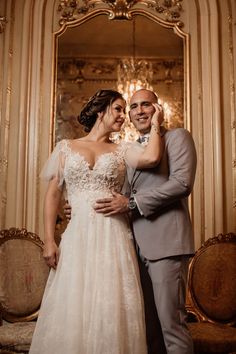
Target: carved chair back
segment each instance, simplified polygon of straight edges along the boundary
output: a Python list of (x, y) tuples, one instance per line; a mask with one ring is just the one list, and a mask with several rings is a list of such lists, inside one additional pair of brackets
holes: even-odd
[(42, 255), (43, 247), (43, 243), (36, 234), (29, 232), (25, 229), (10, 228), (9, 230), (0, 230), (0, 353), (28, 353), (30, 346), (36, 322), (34, 321), (37, 317), (48, 275), (50, 270), (46, 265)]
[(207, 321), (213, 323), (220, 323), (232, 325), (236, 323), (236, 235), (232, 233), (224, 235), (221, 234), (208, 240), (204, 244), (196, 253), (190, 264), (188, 281), (189, 287), (190, 308), (192, 311), (200, 321)]
[(188, 296), (187, 309), (198, 321), (188, 323), (193, 340), (195, 354), (233, 354), (236, 350), (236, 329), (234, 325), (236, 324), (236, 234), (230, 233), (225, 235), (221, 234), (206, 241), (201, 248), (197, 251), (190, 264), (188, 283)]
[(25, 321), (29, 321), (37, 317), (38, 312), (40, 305), (49, 270), (42, 256), (43, 243), (36, 234), (29, 232), (25, 229), (10, 228), (9, 230), (0, 230), (0, 302), (2, 306), (2, 315), (3, 319), (10, 322)]

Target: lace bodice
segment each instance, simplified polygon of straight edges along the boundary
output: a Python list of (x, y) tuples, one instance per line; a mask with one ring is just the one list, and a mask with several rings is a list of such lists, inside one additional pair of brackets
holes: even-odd
[(42, 172), (43, 177), (49, 179), (56, 175), (60, 186), (65, 185), (68, 200), (73, 204), (78, 196), (78, 194), (84, 193), (83, 197), (87, 199), (89, 198), (91, 202), (96, 200), (99, 197), (110, 196), (112, 191), (119, 192), (123, 186), (126, 169), (124, 155), (127, 148), (127, 144), (123, 143), (117, 146), (116, 152), (109, 152), (100, 155), (92, 168), (83, 156), (78, 152), (73, 151), (71, 148), (68, 140), (63, 140), (58, 143)]
[(138, 143), (130, 143), (122, 142), (119, 144), (114, 152), (108, 152), (100, 155), (92, 168), (83, 156), (78, 152), (76, 152), (71, 149), (69, 140), (61, 140), (56, 146), (48, 160), (41, 174), (41, 177), (48, 180), (56, 176), (60, 187), (65, 186), (67, 193), (67, 198), (71, 204), (79, 203), (78, 198), (83, 193), (83, 198), (88, 199), (92, 202), (101, 197), (111, 196), (112, 191), (120, 192), (123, 185), (126, 172), (126, 164), (135, 166), (143, 149)]
[(66, 140), (61, 141), (61, 150), (65, 157), (64, 168), (64, 178), (68, 194), (72, 195), (80, 191), (82, 192), (87, 191), (100, 191), (109, 192), (113, 190), (116, 191), (120, 191), (123, 184), (126, 171), (124, 159), (124, 146), (118, 146), (117, 150), (114, 152), (105, 153), (99, 156), (92, 169), (89, 164), (81, 154), (72, 150)]

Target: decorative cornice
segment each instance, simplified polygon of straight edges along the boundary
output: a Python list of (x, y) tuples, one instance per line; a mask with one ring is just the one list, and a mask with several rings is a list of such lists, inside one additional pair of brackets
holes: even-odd
[(0, 16), (0, 33), (3, 33), (5, 29), (7, 21), (5, 16)]
[(131, 19), (133, 15), (129, 12), (134, 6), (138, 4), (147, 6), (147, 7), (164, 16), (165, 20), (172, 23), (177, 23), (181, 27), (182, 23), (178, 20), (180, 17), (180, 13), (183, 9), (181, 4), (183, 0), (60, 0), (58, 7), (58, 11), (61, 15), (59, 22), (61, 26), (66, 23), (76, 21), (79, 17), (87, 14), (98, 6), (101, 5), (105, 5), (108, 9), (110, 13), (110, 19)]

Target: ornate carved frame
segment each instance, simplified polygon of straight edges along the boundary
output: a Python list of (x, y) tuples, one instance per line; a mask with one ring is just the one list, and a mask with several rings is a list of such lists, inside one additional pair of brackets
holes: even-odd
[[(195, 254), (191, 261), (189, 266), (188, 283), (187, 305), (186, 307), (188, 312), (192, 314), (195, 318), (196, 317), (198, 321), (201, 321), (213, 323), (221, 323), (216, 321), (215, 321), (207, 317), (200, 307), (198, 305), (195, 299), (195, 295), (192, 289), (193, 275), (194, 266), (200, 256), (205, 252), (206, 252), (207, 248), (212, 246), (213, 245), (223, 243), (232, 243), (236, 244), (236, 234), (232, 233), (222, 234), (222, 233), (214, 237), (210, 238), (206, 241), (203, 244), (198, 250)], [(236, 317), (231, 321), (227, 322), (227, 325), (231, 326), (236, 324)]]
[(22, 229), (16, 228), (13, 227), (13, 228), (2, 230), (0, 230), (0, 246), (5, 242), (14, 239), (22, 239), (31, 241), (41, 248), (42, 250), (44, 244), (43, 242), (37, 234), (27, 231), (27, 229), (23, 228)]
[[(17, 228), (12, 228), (8, 229), (0, 230), (0, 248), (5, 242), (18, 239), (21, 240), (25, 240), (29, 241), (33, 243), (40, 248), (41, 251), (43, 251), (43, 246), (44, 244), (37, 234), (30, 232), (29, 232), (24, 228), (21, 229)], [(11, 314), (7, 311), (1, 303), (0, 305), (1, 315), (4, 320), (11, 322), (30, 321), (35, 319), (38, 315), (39, 309), (29, 315), (23, 316), (16, 316)]]
[[(184, 71), (185, 75), (184, 80), (184, 124), (187, 129), (191, 130), (190, 119), (190, 86), (189, 82), (190, 78), (189, 61), (189, 34), (185, 33), (182, 29), (184, 25), (179, 19), (181, 15), (182, 8), (181, 4), (182, 0), (167, 0), (163, 1), (145, 0), (114, 0), (75, 0), (71, 1), (67, 0), (59, 0), (58, 11), (58, 21), (60, 28), (54, 32), (54, 39), (53, 72), (54, 81), (52, 113), (53, 120), (51, 126), (52, 136), (51, 147), (53, 147), (55, 140), (55, 131), (54, 127), (55, 123), (56, 97), (57, 67), (58, 38), (70, 27), (75, 27), (80, 25), (99, 15), (107, 15), (110, 20), (132, 20), (135, 15), (142, 15), (166, 28), (173, 29), (174, 32), (183, 39), (184, 45)], [(149, 11), (146, 10), (147, 7)], [(160, 17), (161, 15), (164, 19)]]

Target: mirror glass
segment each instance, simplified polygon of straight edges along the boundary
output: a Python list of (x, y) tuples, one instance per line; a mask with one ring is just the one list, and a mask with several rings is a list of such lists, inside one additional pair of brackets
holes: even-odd
[[(134, 89), (132, 80), (140, 80), (148, 87), (152, 87), (159, 97), (165, 109), (165, 123), (168, 128), (179, 127), (183, 126), (184, 86), (183, 53), (183, 39), (176, 34), (172, 29), (168, 29), (142, 15), (137, 15), (131, 20), (109, 20), (107, 15), (99, 15), (78, 26), (67, 28), (65, 32), (58, 37), (57, 70), (55, 124), (55, 142), (65, 138), (73, 139), (85, 135), (83, 129), (77, 121), (77, 117), (84, 103), (99, 89), (119, 89), (125, 91)], [(129, 87), (125, 87), (123, 83), (129, 81)], [(126, 91), (122, 93), (129, 95)]]

